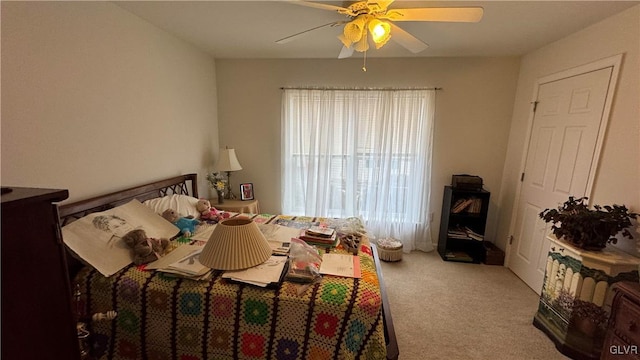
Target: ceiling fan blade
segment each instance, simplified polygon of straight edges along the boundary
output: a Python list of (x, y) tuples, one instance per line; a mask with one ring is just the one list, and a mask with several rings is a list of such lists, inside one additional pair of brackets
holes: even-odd
[(338, 57), (338, 59), (340, 59), (347, 58), (352, 56), (354, 52), (354, 48), (353, 47), (349, 47), (343, 46)]
[(391, 28), (391, 39), (407, 49), (413, 53), (418, 53), (428, 48), (428, 44), (425, 43), (404, 30), (398, 26), (390, 22)]
[(332, 26), (330, 27), (342, 25), (347, 22), (345, 21), (336, 21), (322, 25), (309, 29), (303, 31), (286, 37), (275, 41), (279, 44), (284, 44), (294, 40), (305, 35), (310, 32), (315, 30), (330, 26)]
[(334, 11), (339, 13), (350, 12), (348, 9), (343, 7), (332, 5), (327, 4), (308, 1), (296, 0), (288, 0), (289, 3), (303, 6), (315, 8), (325, 10)]
[(479, 22), (483, 16), (483, 7), (454, 7), (452, 8), (419, 8), (397, 9), (390, 10), (385, 14), (380, 17), (395, 21), (423, 21), (446, 22)]

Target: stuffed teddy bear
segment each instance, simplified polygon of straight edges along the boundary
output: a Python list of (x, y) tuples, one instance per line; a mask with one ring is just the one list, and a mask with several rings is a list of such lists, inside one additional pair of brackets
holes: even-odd
[(169, 245), (169, 240), (164, 238), (157, 239), (148, 237), (143, 229), (137, 229), (127, 232), (122, 238), (126, 245), (132, 248), (134, 256), (133, 262), (137, 265), (145, 264), (156, 260), (163, 256)]
[(183, 217), (180, 217), (176, 211), (172, 209), (166, 209), (161, 216), (178, 227), (182, 235), (186, 237), (190, 237), (195, 231), (196, 226), (200, 224), (200, 220)]
[(211, 206), (210, 201), (206, 199), (199, 199), (196, 205), (196, 209), (201, 213), (200, 219), (205, 220), (212, 223), (216, 223), (231, 216), (228, 213), (224, 212), (219, 212), (218, 210)]

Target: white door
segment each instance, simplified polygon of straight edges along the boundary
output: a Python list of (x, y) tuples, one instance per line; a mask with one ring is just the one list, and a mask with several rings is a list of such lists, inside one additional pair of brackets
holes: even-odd
[(535, 109), (518, 200), (515, 209), (515, 222), (512, 228), (512, 241), (509, 251), (509, 268), (538, 294), (542, 289), (547, 256), (550, 245), (546, 237), (550, 230), (550, 224), (546, 224), (538, 215), (543, 209), (556, 207), (568, 199), (570, 195), (580, 197), (589, 195), (594, 173), (597, 167), (598, 152), (606, 123), (607, 104), (613, 91), (610, 87), (614, 71), (613, 66), (539, 83)]

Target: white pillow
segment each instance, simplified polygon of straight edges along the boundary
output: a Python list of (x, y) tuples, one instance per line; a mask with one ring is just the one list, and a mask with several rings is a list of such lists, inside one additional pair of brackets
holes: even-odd
[(151, 199), (143, 202), (143, 204), (149, 207), (156, 213), (161, 215), (165, 210), (170, 208), (174, 210), (182, 217), (192, 216), (197, 219), (201, 218), (199, 213), (196, 208), (196, 205), (199, 199), (186, 195), (171, 194), (172, 195)]

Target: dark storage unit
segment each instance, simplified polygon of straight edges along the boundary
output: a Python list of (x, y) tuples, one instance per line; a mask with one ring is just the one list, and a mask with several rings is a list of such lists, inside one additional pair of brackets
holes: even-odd
[(452, 175), (452, 180), (451, 185), (454, 189), (469, 190), (482, 190), (483, 183), (483, 179), (479, 176), (463, 174), (458, 175)]
[(449, 261), (457, 261), (479, 263), (485, 261), (486, 249), (483, 243), (487, 216), (490, 196), (489, 192), (482, 189), (477, 190), (454, 188), (450, 186), (445, 186), (438, 244), (438, 252), (443, 259)]
[(56, 202), (64, 200), (68, 197), (68, 190), (39, 189), (15, 187), (11, 188), (3, 187), (1, 198), (2, 224), (1, 236), (1, 272), (2, 342), (1, 359), (47, 360), (60, 359), (69, 360), (80, 359), (80, 354), (74, 314), (72, 310), (71, 291), (65, 256), (65, 250), (61, 236)]
[(497, 247), (492, 243), (488, 241), (484, 241), (485, 253), (485, 258), (484, 263), (488, 265), (500, 265), (500, 266), (504, 265), (505, 254), (502, 250)]

